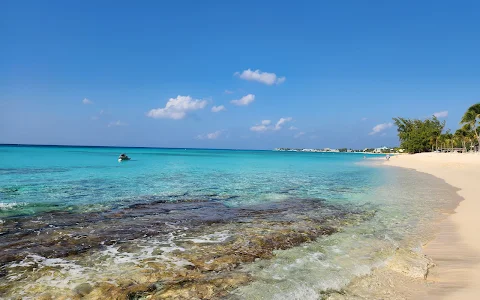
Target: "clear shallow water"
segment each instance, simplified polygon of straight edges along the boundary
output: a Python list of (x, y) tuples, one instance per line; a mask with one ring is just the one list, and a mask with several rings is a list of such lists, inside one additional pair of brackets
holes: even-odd
[[(157, 298), (209, 298), (224, 297), (256, 299), (316, 299), (334, 291), (345, 289), (355, 277), (369, 274), (375, 267), (385, 265), (395, 257), (399, 248), (410, 250), (417, 248), (432, 234), (434, 222), (443, 210), (451, 208), (456, 198), (454, 190), (439, 180), (427, 175), (407, 170), (380, 167), (365, 162), (361, 154), (315, 153), (300, 153), (256, 151), (58, 147), (0, 147), (0, 297), (26, 297), (68, 295), (75, 298), (87, 293), (92, 298), (153, 295)], [(132, 157), (132, 161), (118, 163), (117, 158), (122, 151)]]
[[(195, 199), (223, 201), (228, 205), (243, 205), (303, 197), (322, 198), (336, 201), (349, 200), (362, 193), (369, 187), (378, 183), (379, 178), (375, 178), (375, 170), (353, 164), (362, 160), (363, 155), (347, 154), (297, 153), (261, 151), (150, 149), (141, 149), (61, 147), (0, 147), (0, 216), (16, 215), (20, 212), (32, 214), (40, 210), (61, 209), (77, 209), (82, 210), (111, 208), (138, 202), (148, 201), (149, 197), (168, 200)], [(123, 152), (127, 152), (133, 160), (119, 163), (116, 157)]]

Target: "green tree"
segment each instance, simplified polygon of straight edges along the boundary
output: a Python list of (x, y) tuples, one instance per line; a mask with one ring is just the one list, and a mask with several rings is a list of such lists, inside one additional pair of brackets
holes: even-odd
[(464, 125), (463, 127), (458, 129), (455, 133), (454, 135), (457, 139), (461, 143), (463, 148), (468, 151), (467, 143), (470, 143), (470, 146), (474, 146), (471, 144), (475, 144), (476, 140), (475, 133), (471, 130), (469, 125)]
[(480, 103), (476, 103), (468, 108), (461, 120), (460, 123), (461, 124), (468, 127), (474, 134), (477, 140), (478, 144), (480, 144)]
[(463, 148), (466, 149), (466, 140), (467, 132), (462, 128), (459, 129), (455, 131), (454, 136), (456, 140), (456, 141), (461, 143)]
[(443, 134), (446, 148), (449, 149), (447, 148), (452, 148), (453, 135), (450, 131), (450, 129), (449, 128), (446, 132), (446, 133)]
[(394, 122), (397, 127), (398, 135), (401, 143), (401, 147), (405, 149), (409, 153), (414, 153), (431, 151), (437, 143), (437, 140), (441, 134), (445, 125), (445, 121), (441, 122), (434, 116), (426, 120), (399, 118), (393, 118)]

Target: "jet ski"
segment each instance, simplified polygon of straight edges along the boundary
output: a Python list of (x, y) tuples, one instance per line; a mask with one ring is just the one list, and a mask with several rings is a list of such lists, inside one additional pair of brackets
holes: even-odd
[(132, 159), (125, 154), (121, 154), (118, 159), (119, 162), (131, 160), (129, 159)]

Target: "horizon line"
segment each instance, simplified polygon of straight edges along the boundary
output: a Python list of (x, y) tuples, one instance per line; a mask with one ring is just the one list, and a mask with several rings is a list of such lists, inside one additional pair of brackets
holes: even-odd
[(185, 147), (173, 147), (151, 146), (131, 146), (109, 145), (80, 145), (58, 144), (39, 144), (17, 143), (0, 143), (0, 146), (15, 146), (26, 147), (30, 146), (43, 147), (78, 147), (101, 148), (127, 148), (150, 149), (178, 149), (201, 150), (234, 150), (239, 151), (243, 150), (258, 151), (272, 151), (276, 148), (270, 149), (250, 149), (244, 148), (246, 149), (222, 148), (207, 148)]

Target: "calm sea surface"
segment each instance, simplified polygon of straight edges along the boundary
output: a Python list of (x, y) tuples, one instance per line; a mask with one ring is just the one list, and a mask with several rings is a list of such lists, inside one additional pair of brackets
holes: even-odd
[[(409, 250), (416, 249), (432, 235), (433, 225), (442, 211), (452, 207), (456, 192), (440, 180), (413, 171), (382, 167), (376, 161), (384, 156), (371, 156), (366, 160), (360, 154), (178, 149), (68, 147), (0, 146), (0, 298), (55, 298), (60, 294), (68, 297), (113, 298), (186, 298), (292, 299), (299, 298), (315, 299), (346, 288), (354, 278), (365, 276), (392, 258), (399, 247)], [(119, 163), (117, 159), (120, 153), (127, 153), (133, 160)]]

